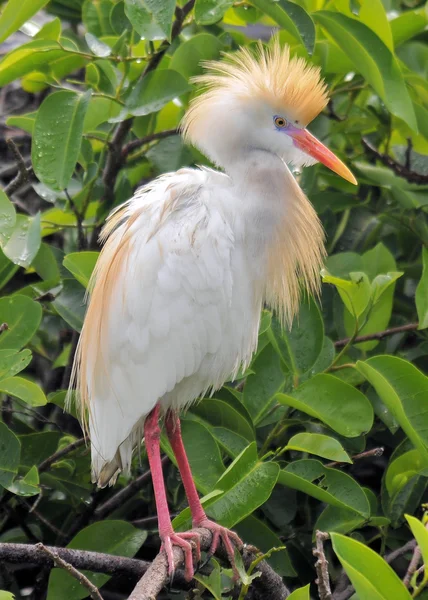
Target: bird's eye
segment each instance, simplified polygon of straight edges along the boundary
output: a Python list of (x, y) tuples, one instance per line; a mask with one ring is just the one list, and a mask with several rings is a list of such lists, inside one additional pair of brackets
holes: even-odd
[(288, 124), (286, 119), (280, 116), (275, 116), (274, 119), (274, 123), (277, 128), (285, 128), (287, 125)]

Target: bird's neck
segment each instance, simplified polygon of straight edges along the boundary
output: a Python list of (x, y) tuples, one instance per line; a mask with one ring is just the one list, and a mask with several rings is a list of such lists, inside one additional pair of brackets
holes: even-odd
[(302, 287), (313, 293), (319, 289), (319, 275), (325, 253), (323, 231), (318, 216), (288, 168), (279, 157), (267, 151), (255, 149), (248, 151), (246, 156), (229, 163), (227, 170), (239, 201), (244, 223), (245, 241), (248, 247), (248, 255), (253, 257), (255, 266), (264, 272), (258, 274), (258, 279), (262, 276), (263, 298), (272, 308), (276, 310), (283, 321), (290, 323), (298, 308)]

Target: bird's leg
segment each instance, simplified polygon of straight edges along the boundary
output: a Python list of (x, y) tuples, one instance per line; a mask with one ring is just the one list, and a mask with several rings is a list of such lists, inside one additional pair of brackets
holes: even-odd
[(165, 423), (167, 434), (176, 459), (191, 511), (193, 526), (205, 528), (212, 532), (212, 542), (210, 550), (210, 555), (214, 554), (218, 546), (220, 540), (222, 541), (230, 561), (235, 571), (234, 552), (234, 544), (240, 549), (243, 544), (237, 534), (227, 529), (208, 519), (202, 506), (194, 483), (190, 467), (184, 446), (181, 434), (181, 427), (179, 418), (170, 410), (166, 415)]
[(185, 561), (185, 578), (191, 581), (194, 573), (192, 551), (192, 545), (188, 540), (194, 540), (196, 545), (196, 559), (200, 561), (200, 541), (198, 535), (192, 532), (175, 533), (172, 526), (167, 501), (166, 492), (164, 483), (160, 453), (160, 430), (158, 422), (160, 408), (157, 404), (145, 421), (144, 427), (145, 443), (152, 477), (158, 520), (158, 524), (159, 534), (162, 541), (162, 547), (166, 553), (170, 575), (172, 578), (174, 571), (174, 566), (173, 545), (178, 546), (183, 550)]

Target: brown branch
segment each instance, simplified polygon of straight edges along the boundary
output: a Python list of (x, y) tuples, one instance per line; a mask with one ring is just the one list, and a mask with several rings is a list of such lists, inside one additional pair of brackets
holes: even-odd
[[(371, 449), (355, 455), (351, 457), (352, 461), (373, 457), (379, 457), (383, 455), (384, 451), (384, 447), (376, 447), (378, 448)], [(329, 468), (338, 465), (345, 464), (349, 464), (342, 461), (334, 461), (326, 464), (325, 466)]]
[(361, 142), (366, 150), (383, 164), (388, 167), (397, 175), (412, 183), (423, 185), (424, 184), (428, 184), (428, 175), (424, 175), (410, 169), (406, 166), (399, 163), (391, 157), (389, 155), (380, 153), (367, 139), (363, 137)]
[(89, 591), (89, 595), (92, 600), (103, 600), (103, 599), (98, 589), (88, 578), (69, 563), (63, 559), (54, 551), (40, 543), (35, 546), (48, 555), (53, 561), (56, 566), (65, 570), (83, 586)]
[(125, 160), (130, 153), (135, 150), (153, 141), (159, 140), (178, 134), (179, 130), (177, 128), (153, 133), (142, 138), (130, 141), (124, 147), (122, 151), (122, 160)]
[[(146, 571), (151, 563), (145, 561), (89, 551), (55, 547), (49, 547), (49, 549), (61, 558), (78, 569), (87, 570), (94, 572), (112, 575), (119, 575), (136, 578), (140, 578)], [(46, 554), (36, 545), (8, 543), (0, 543), (0, 563), (18, 564), (22, 565), (26, 563), (34, 565), (43, 566), (47, 566)], [(48, 566), (53, 567), (53, 561), (48, 561)]]
[[(154, 600), (169, 580), (168, 570), (168, 566), (165, 554), (161, 551), (138, 583), (127, 600)], [(283, 600), (288, 597), (289, 593), (280, 576), (263, 560), (257, 566), (257, 570), (261, 572), (261, 576), (253, 581), (253, 586), (258, 593), (259, 597), (271, 600)], [(201, 551), (208, 551), (212, 542), (212, 534), (209, 530), (201, 528), (196, 530), (200, 533)], [(250, 565), (255, 559), (257, 555), (253, 548), (244, 547), (243, 552), (243, 558), (244, 566), (248, 569)], [(173, 547), (174, 563), (176, 569), (183, 563), (184, 557), (181, 548)], [(223, 559), (227, 560), (227, 555), (223, 548), (220, 548), (216, 555)]]
[(415, 541), (414, 539), (409, 541), (405, 544), (397, 549), (393, 551), (392, 551), (384, 557), (385, 561), (390, 565), (393, 561), (407, 552), (414, 551), (414, 550), (416, 546), (416, 539)]
[(86, 441), (86, 438), (81, 438), (71, 443), (65, 447), (59, 450), (49, 457), (44, 460), (38, 467), (39, 473), (46, 471), (50, 468), (52, 464), (56, 462), (60, 459), (76, 449), (84, 445)]
[(416, 545), (414, 549), (412, 557), (405, 575), (403, 579), (403, 583), (407, 589), (409, 588), (411, 580), (413, 575), (416, 571), (419, 563), (421, 559), (421, 552), (419, 546)]
[[(148, 470), (119, 491), (96, 509), (94, 515), (97, 520), (101, 520), (110, 514), (120, 506), (121, 506), (138, 492), (151, 478), (151, 472)], [(164, 456), (162, 460), (163, 469), (169, 460), (167, 456)]]
[(318, 559), (315, 564), (317, 574), (317, 578), (315, 582), (317, 585), (320, 600), (332, 600), (333, 597), (331, 592), (328, 568), (328, 562), (325, 555), (324, 550), (323, 542), (329, 538), (329, 534), (318, 530), (316, 532), (316, 548), (313, 548), (313, 555)]
[[(417, 330), (419, 323), (416, 322), (388, 329), (370, 334), (358, 336), (353, 340), (353, 344), (374, 340), (380, 340), (385, 337), (400, 333)], [(335, 347), (338, 348), (346, 346), (352, 338), (343, 338), (345, 339), (338, 340), (334, 342)]]
[(27, 168), (24, 160), (16, 144), (11, 138), (6, 141), (11, 152), (14, 156), (17, 164), (18, 172), (14, 179), (5, 187), (4, 192), (9, 195), (11, 195), (19, 189), (23, 185), (28, 182), (29, 175), (32, 171), (31, 167)]

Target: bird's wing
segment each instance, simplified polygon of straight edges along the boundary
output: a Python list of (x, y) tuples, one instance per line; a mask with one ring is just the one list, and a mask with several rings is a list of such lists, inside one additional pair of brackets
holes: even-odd
[[(103, 236), (108, 236), (96, 268), (90, 302), (79, 346), (80, 390), (83, 401), (88, 403), (93, 462), (93, 477), (98, 480), (103, 467), (109, 478), (116, 468), (129, 469), (133, 447), (140, 437), (144, 418), (164, 395), (172, 391), (179, 382), (197, 373), (205, 357), (217, 354), (225, 331), (232, 293), (231, 255), (234, 241), (230, 226), (210, 196), (206, 183), (209, 173), (187, 169), (156, 180), (152, 187), (144, 188), (123, 208), (110, 218)], [(214, 377), (207, 384), (222, 385)], [(188, 402), (195, 398), (184, 398)]]

